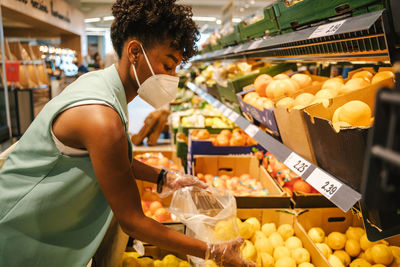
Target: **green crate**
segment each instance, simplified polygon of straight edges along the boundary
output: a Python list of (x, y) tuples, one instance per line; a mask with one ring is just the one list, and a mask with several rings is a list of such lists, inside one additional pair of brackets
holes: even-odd
[(233, 32), (227, 35), (223, 36), (221, 36), (221, 44), (222, 48), (226, 48), (224, 47), (235, 45), (241, 42), (241, 38), (240, 37), (238, 25), (235, 25), (234, 28)]
[(382, 3), (383, 0), (304, 0), (291, 6), (287, 6), (284, 0), (281, 0), (273, 4), (279, 27), (281, 30), (296, 29), (297, 27), (305, 25), (347, 13), (352, 13), (357, 14), (357, 9), (362, 9), (368, 6), (377, 4), (378, 3)]
[(242, 91), (243, 87), (252, 84), (257, 77), (261, 74), (268, 74), (272, 76), (279, 74), (288, 70), (293, 70), (294, 72), (297, 68), (296, 64), (292, 63), (288, 64), (289, 63), (282, 63), (277, 65), (270, 67), (261, 68), (258, 73), (250, 74), (240, 77), (228, 82), (228, 84), (226, 87), (219, 84), (217, 84), (217, 88), (222, 102), (232, 108), (237, 104), (237, 108), (235, 108), (240, 110), (239, 105), (236, 94)]
[(252, 39), (262, 37), (266, 35), (273, 36), (279, 34), (279, 28), (274, 11), (273, 5), (264, 9), (264, 18), (258, 22), (248, 25), (246, 25), (242, 22), (238, 24), (239, 31), (241, 42), (246, 42)]

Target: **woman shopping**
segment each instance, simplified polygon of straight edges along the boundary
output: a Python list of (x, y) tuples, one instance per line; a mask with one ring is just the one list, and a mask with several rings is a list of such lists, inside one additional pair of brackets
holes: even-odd
[(65, 89), (61, 94), (50, 101), (36, 118), (6, 160), (0, 172), (0, 267), (26, 266), (35, 267), (69, 267), (86, 266), (101, 242), (113, 216), (117, 219), (124, 232), (135, 238), (175, 252), (213, 259), (227, 266), (240, 266), (253, 265), (242, 260), (239, 253), (240, 239), (217, 245), (211, 245), (176, 232), (143, 215), (136, 179), (157, 183), (159, 188), (176, 189), (187, 186), (207, 187), (195, 177), (152, 168), (132, 158), (132, 147), (127, 130), (128, 124), (127, 104), (138, 95), (157, 109), (175, 98), (178, 82), (175, 72), (177, 65), (195, 55), (198, 32), (189, 7), (176, 4), (174, 0), (118, 0), (113, 4), (112, 13), (115, 18), (111, 28), (111, 38), (119, 59), (117, 63), (105, 69), (85, 74)]

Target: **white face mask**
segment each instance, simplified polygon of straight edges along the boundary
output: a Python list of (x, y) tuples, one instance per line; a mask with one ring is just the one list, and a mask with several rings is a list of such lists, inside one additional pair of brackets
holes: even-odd
[(142, 46), (143, 53), (152, 75), (148, 78), (141, 84), (140, 83), (136, 71), (134, 64), (132, 64), (134, 74), (139, 87), (138, 91), (138, 95), (144, 100), (156, 109), (161, 107), (164, 105), (169, 103), (175, 99), (176, 97), (179, 80), (179, 78), (174, 76), (163, 74), (155, 74), (153, 70), (145, 52)]

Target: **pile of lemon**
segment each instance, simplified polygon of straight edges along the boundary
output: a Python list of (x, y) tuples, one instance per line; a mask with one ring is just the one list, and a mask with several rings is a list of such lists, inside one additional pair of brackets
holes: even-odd
[(191, 265), (186, 261), (182, 260), (175, 256), (171, 254), (166, 255), (162, 260), (153, 260), (152, 258), (148, 257), (141, 257), (139, 253), (135, 252), (124, 252), (121, 262), (120, 266), (123, 267), (188, 267)]
[(308, 232), (309, 237), (315, 242), (317, 247), (326, 258), (332, 267), (342, 267), (346, 266), (355, 267), (381, 267), (385, 266), (396, 267), (400, 267), (400, 247), (396, 246), (390, 246), (388, 242), (384, 241), (372, 242), (369, 241), (364, 230), (359, 227), (349, 227), (345, 233), (333, 232), (326, 236), (324, 230), (318, 227), (313, 227)]

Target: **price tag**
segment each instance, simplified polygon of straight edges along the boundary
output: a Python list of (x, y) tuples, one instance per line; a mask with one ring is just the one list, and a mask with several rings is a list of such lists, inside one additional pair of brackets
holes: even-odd
[(239, 114), (235, 113), (237, 112), (233, 112), (227, 117), (233, 122), (234, 122), (239, 118)]
[(328, 174), (323, 171), (319, 169), (315, 169), (312, 173), (307, 179), (306, 181), (316, 189), (322, 194), (329, 199), (337, 192), (342, 185), (342, 183), (341, 183)]
[(263, 40), (261, 39), (256, 41), (255, 41), (251, 43), (251, 44), (248, 48), (248, 50), (250, 50), (258, 48), (260, 44), (261, 44)]
[(252, 124), (250, 124), (245, 130), (245, 131), (249, 136), (253, 138), (260, 130), (258, 127)]
[(323, 25), (319, 26), (309, 37), (308, 39), (316, 38), (326, 36), (332, 35), (336, 33), (339, 29), (345, 22), (347, 20), (342, 20), (340, 21), (339, 21)]
[(289, 156), (284, 162), (284, 164), (297, 174), (297, 175), (302, 176), (305, 172), (311, 165), (310, 163), (301, 157), (297, 154), (293, 152), (289, 155)]

